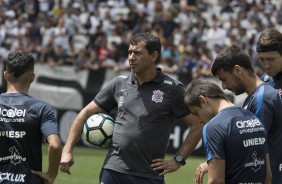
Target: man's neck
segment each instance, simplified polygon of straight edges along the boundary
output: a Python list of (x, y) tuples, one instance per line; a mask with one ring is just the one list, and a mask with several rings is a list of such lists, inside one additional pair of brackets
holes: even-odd
[(246, 86), (246, 93), (249, 95), (251, 95), (261, 83), (263, 83), (259, 78), (257, 75), (255, 78), (250, 78), (250, 80), (246, 81), (245, 80)]
[(234, 106), (234, 104), (228, 101), (224, 100), (220, 100), (218, 103), (217, 113), (218, 113), (223, 109), (229, 107)]
[(28, 94), (28, 88), (25, 86), (18, 85), (14, 84), (13, 85), (11, 84), (7, 84), (7, 89), (6, 93), (23, 93)]
[(157, 71), (155, 70), (150, 72), (149, 72), (144, 75), (141, 75), (135, 74), (137, 80), (140, 85), (146, 82), (150, 81), (157, 75)]

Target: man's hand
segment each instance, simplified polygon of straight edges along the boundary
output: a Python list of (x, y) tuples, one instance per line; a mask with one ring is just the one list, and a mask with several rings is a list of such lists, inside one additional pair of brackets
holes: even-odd
[(44, 184), (53, 184), (55, 179), (56, 178), (52, 178), (49, 174), (48, 172), (44, 172), (31, 170), (32, 173), (39, 176), (40, 177), (44, 180)]
[(208, 172), (208, 166), (207, 162), (203, 162), (205, 163), (201, 163), (198, 167), (195, 172), (195, 183), (198, 184), (203, 184), (203, 179), (204, 175)]
[(170, 160), (158, 159), (154, 159), (152, 162), (154, 163), (150, 166), (152, 167), (154, 171), (158, 171), (162, 170), (161, 171), (159, 175), (161, 176), (166, 174), (167, 173), (173, 172), (177, 170), (181, 167), (181, 164), (177, 163), (174, 159)]
[(70, 168), (74, 163), (74, 159), (72, 155), (73, 154), (68, 153), (64, 153), (63, 151), (59, 167), (61, 171), (61, 172), (65, 172), (70, 175), (71, 175)]

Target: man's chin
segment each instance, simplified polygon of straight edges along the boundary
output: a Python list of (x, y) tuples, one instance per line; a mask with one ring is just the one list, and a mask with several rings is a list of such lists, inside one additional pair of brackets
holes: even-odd
[(273, 77), (277, 75), (276, 73), (266, 72), (268, 76)]
[(140, 73), (140, 69), (139, 71), (138, 68), (134, 67), (131, 67), (131, 72), (136, 73), (136, 74)]
[(243, 94), (245, 92), (240, 92), (236, 91), (238, 92), (232, 92), (237, 96)]

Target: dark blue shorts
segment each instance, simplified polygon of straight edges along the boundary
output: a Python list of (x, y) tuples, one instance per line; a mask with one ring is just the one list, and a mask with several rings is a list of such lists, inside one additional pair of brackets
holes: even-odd
[(102, 169), (100, 175), (100, 184), (165, 184), (164, 180), (153, 179), (149, 178), (140, 177), (117, 172), (112, 170), (106, 169)]

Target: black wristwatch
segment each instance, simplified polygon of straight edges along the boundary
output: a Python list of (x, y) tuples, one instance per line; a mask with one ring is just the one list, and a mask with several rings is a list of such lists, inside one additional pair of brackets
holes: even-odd
[(177, 161), (175, 162), (177, 162), (183, 165), (187, 164), (186, 163), (186, 162), (182, 155), (178, 154), (173, 158)]

